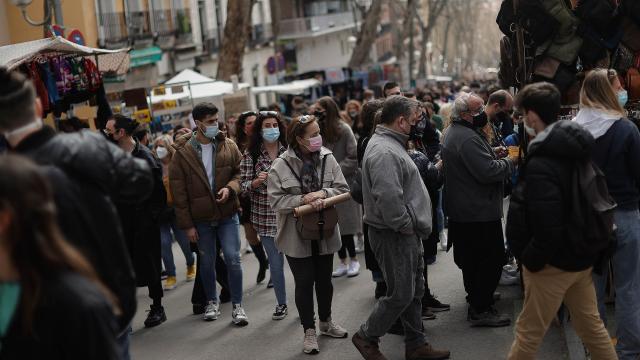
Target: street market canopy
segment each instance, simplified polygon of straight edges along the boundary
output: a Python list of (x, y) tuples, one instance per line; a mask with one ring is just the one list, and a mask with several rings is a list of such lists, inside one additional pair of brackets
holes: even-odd
[(257, 94), (271, 92), (288, 95), (298, 95), (304, 93), (308, 89), (320, 85), (320, 81), (314, 78), (312, 79), (298, 80), (285, 84), (256, 87), (252, 88), (252, 93)]
[[(251, 86), (246, 83), (237, 83), (238, 87), (234, 90), (234, 86), (232, 82), (217, 81), (194, 71), (189, 69), (186, 69), (164, 83), (164, 85), (175, 85), (188, 83), (190, 88), (191, 96), (194, 100), (199, 99), (216, 97), (234, 93), (238, 90), (249, 88)], [(184, 94), (174, 94), (167, 92), (167, 95), (153, 96), (153, 103), (168, 100), (173, 100), (184, 97)]]
[(98, 68), (101, 72), (110, 72), (118, 74), (126, 74), (129, 69), (129, 59), (128, 48), (114, 50), (110, 50), (88, 47), (77, 44), (58, 36), (44, 39), (3, 46), (0, 49), (0, 66), (4, 66), (11, 70), (41, 55), (54, 54), (66, 55), (91, 56), (99, 55)]

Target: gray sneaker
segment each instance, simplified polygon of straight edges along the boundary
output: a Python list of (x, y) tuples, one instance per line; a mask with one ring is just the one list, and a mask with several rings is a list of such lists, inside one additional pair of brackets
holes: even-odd
[(303, 342), (303, 352), (306, 354), (318, 354), (319, 352), (319, 348), (317, 340), (317, 337), (315, 329), (306, 329), (305, 334)]
[(348, 336), (348, 332), (344, 328), (339, 325), (335, 323), (330, 319), (326, 322), (320, 322), (319, 325), (320, 334), (322, 335), (329, 336), (335, 338), (345, 338)]
[(511, 319), (503, 314), (499, 314), (494, 308), (482, 313), (478, 313), (470, 309), (470, 313), (468, 314), (468, 318), (470, 322), (472, 327), (503, 327), (511, 325)]
[(209, 301), (206, 306), (205, 309), (203, 319), (206, 321), (212, 321), (217, 320), (220, 315), (219, 304), (216, 303), (212, 301)]
[(232, 320), (235, 325), (240, 326), (244, 326), (248, 325), (248, 318), (244, 310), (241, 305), (234, 305), (233, 311), (232, 314)]

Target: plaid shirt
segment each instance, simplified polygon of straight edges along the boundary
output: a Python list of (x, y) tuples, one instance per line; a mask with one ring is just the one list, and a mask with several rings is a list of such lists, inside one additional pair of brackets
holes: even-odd
[[(276, 237), (277, 229), (276, 215), (272, 210), (268, 201), (266, 181), (254, 190), (250, 185), (260, 172), (268, 172), (271, 166), (272, 161), (266, 149), (262, 146), (262, 151), (256, 162), (255, 167), (251, 155), (247, 149), (244, 154), (243, 158), (240, 164), (241, 184), (241, 190), (246, 194), (251, 195), (251, 221), (259, 236), (263, 236)], [(278, 155), (280, 155), (286, 151), (286, 148), (280, 144)]]

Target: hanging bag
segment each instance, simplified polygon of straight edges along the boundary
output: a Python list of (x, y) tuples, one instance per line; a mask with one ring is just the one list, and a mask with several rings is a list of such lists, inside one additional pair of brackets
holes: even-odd
[[(307, 240), (323, 240), (334, 235), (336, 226), (338, 222), (338, 216), (335, 206), (331, 206), (320, 211), (305, 215), (296, 218), (296, 228), (302, 239)], [(322, 163), (320, 184), (323, 186), (327, 155), (323, 157)], [(295, 172), (293, 168), (286, 159), (283, 159), (292, 173), (300, 183), (301, 188), (302, 190), (302, 180), (299, 175)]]

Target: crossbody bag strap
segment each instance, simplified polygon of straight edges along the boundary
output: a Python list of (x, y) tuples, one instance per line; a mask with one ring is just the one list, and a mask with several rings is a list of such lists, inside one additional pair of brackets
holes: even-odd
[(285, 163), (288, 167), (294, 176), (299, 182), (302, 188), (302, 180), (299, 175), (298, 175), (290, 164), (286, 159), (282, 158)]

